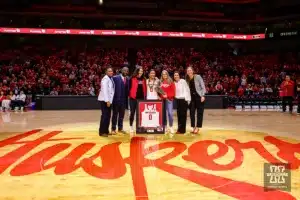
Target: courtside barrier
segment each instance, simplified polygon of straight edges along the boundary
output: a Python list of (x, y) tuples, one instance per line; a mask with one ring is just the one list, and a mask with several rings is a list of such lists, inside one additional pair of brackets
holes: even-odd
[(16, 28), (0, 27), (0, 33), (13, 34), (43, 34), (48, 35), (46, 34), (53, 35), (86, 35), (109, 36), (132, 36), (165, 37), (190, 38), (214, 39), (233, 40), (250, 40), (265, 39), (265, 34), (232, 34), (210, 33), (203, 33), (181, 32), (169, 32), (151, 31), (129, 30), (96, 30), (74, 29), (54, 29), (32, 28)]
[[(81, 110), (96, 109), (100, 109), (100, 104), (97, 100), (97, 96), (89, 96), (81, 95), (83, 96), (71, 95), (60, 95), (56, 96), (46, 95), (37, 95), (36, 98), (35, 110)], [(206, 98), (205, 108), (212, 109), (226, 109), (228, 106), (228, 97), (225, 95), (207, 95)], [(178, 108), (177, 107), (176, 103), (174, 101), (174, 109)]]

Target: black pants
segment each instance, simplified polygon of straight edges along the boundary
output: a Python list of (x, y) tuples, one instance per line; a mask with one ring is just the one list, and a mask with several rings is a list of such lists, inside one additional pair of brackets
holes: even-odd
[(284, 113), (286, 110), (286, 106), (289, 105), (289, 111), (292, 112), (293, 110), (293, 97), (291, 96), (286, 96), (282, 98), (282, 108)]
[(176, 99), (177, 109), (178, 128), (177, 131), (180, 133), (184, 133), (186, 132), (186, 128), (187, 114), (188, 105), (187, 101), (184, 100), (186, 99)]
[(123, 123), (125, 112), (125, 104), (116, 103), (114, 104), (113, 105), (112, 125), (112, 131), (116, 131), (116, 127), (118, 124), (118, 129), (119, 131), (123, 130)]
[(131, 99), (130, 97), (129, 101), (130, 111), (130, 115), (129, 119), (130, 123), (130, 126), (133, 126), (134, 117), (136, 112), (137, 102), (137, 100), (135, 99)]
[[(202, 128), (203, 122), (204, 106), (204, 102), (201, 102), (200, 96), (199, 98), (193, 98), (189, 106), (190, 110), (191, 127), (193, 127)], [(197, 125), (195, 118), (197, 115)]]
[(99, 132), (100, 136), (102, 134), (109, 134), (109, 129), (111, 114), (111, 107), (108, 107), (106, 103), (107, 102), (102, 101), (100, 102), (101, 104), (101, 116)]
[(25, 102), (20, 100), (13, 100), (12, 99), (11, 104), (12, 109), (15, 109), (15, 107), (24, 107), (25, 106)]

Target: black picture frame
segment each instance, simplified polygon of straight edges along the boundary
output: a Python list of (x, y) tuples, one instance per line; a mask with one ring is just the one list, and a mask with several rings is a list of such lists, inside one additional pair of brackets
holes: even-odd
[[(164, 120), (165, 114), (164, 115), (165, 109), (163, 101), (159, 100), (139, 100), (137, 101), (136, 118), (136, 133), (139, 134), (164, 134), (165, 132)], [(142, 104), (147, 103), (152, 103), (150, 102), (159, 103), (160, 103), (162, 108), (160, 114), (162, 121), (161, 126), (155, 128), (141, 127), (139, 121), (140, 123), (140, 116), (141, 108)]]

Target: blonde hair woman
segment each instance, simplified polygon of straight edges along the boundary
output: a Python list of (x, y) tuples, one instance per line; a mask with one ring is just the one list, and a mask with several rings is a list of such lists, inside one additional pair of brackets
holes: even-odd
[(175, 85), (172, 79), (169, 75), (169, 73), (165, 70), (163, 70), (161, 75), (160, 86), (163, 92), (163, 94), (161, 95), (164, 101), (165, 112), (163, 113), (165, 114), (164, 119), (164, 125), (167, 126), (167, 119), (168, 117), (169, 126), (169, 130), (172, 135), (174, 134), (173, 125), (173, 102), (175, 95)]

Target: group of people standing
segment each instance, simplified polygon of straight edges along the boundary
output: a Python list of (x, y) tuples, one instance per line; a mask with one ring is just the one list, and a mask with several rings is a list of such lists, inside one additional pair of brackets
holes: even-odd
[[(179, 134), (186, 134), (187, 110), (190, 109), (191, 126), (191, 133), (197, 134), (202, 127), (203, 119), (205, 96), (206, 90), (204, 82), (201, 76), (194, 73), (193, 67), (188, 67), (186, 71), (186, 78), (181, 80), (179, 72), (175, 72), (173, 78), (169, 75), (168, 71), (164, 70), (162, 71), (160, 79), (156, 76), (155, 70), (151, 70), (148, 75), (148, 79), (146, 79), (142, 68), (136, 68), (131, 77), (128, 77), (129, 71), (128, 67), (124, 67), (119, 75), (113, 76), (113, 68), (106, 68), (106, 73), (101, 82), (101, 89), (98, 98), (101, 104), (101, 109), (102, 113), (100, 122), (99, 135), (106, 137), (111, 134), (113, 135), (117, 133), (117, 126), (119, 133), (126, 133), (123, 128), (123, 122), (125, 114), (125, 110), (129, 107), (130, 112), (129, 116), (130, 134), (134, 134), (135, 130), (133, 125), (136, 113), (137, 103), (140, 100), (162, 100), (164, 104), (164, 125), (168, 133), (174, 136), (175, 132), (173, 126), (173, 104), (175, 100), (177, 104), (177, 111), (178, 125), (176, 133)], [(112, 123), (111, 132), (109, 130), (111, 120)], [(169, 126), (167, 128), (167, 121)]]

